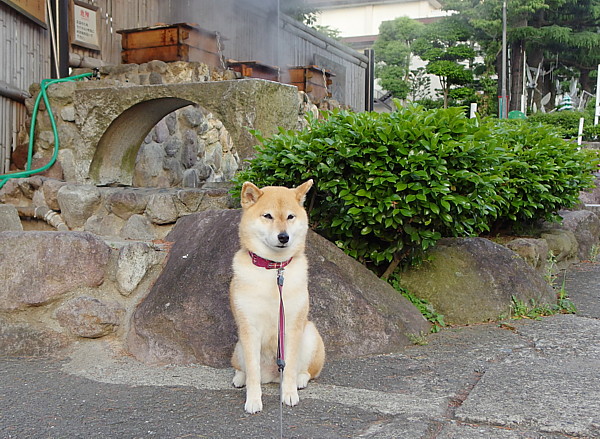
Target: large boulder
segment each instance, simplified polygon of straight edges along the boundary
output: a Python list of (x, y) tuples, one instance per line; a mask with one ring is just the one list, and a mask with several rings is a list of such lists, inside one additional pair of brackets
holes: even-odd
[[(200, 363), (215, 367), (229, 367), (230, 358), (236, 339), (236, 330), (229, 306), (228, 293), (231, 276), (231, 261), (239, 246), (237, 228), (241, 212), (230, 210), (211, 210), (181, 218), (165, 240), (174, 242), (165, 268), (148, 295), (139, 305), (133, 316), (128, 342), (128, 350), (141, 360), (152, 363)], [(309, 262), (309, 286), (311, 301), (311, 316), (323, 337), (329, 358), (356, 356), (394, 351), (410, 344), (410, 335), (428, 331), (430, 326), (411, 304), (386, 283), (324, 239), (309, 231), (307, 251)]]
[(417, 296), (429, 301), (439, 313), (444, 314), (446, 323), (455, 324), (468, 324), (498, 319), (502, 315), (508, 315), (513, 297), (530, 305), (532, 298), (537, 304), (556, 303), (556, 297), (554, 291), (538, 272), (514, 252), (505, 247), (483, 238), (446, 238), (439, 241), (435, 247), (428, 253), (426, 260), (420, 267), (408, 270), (402, 274), (401, 285)]
[(57, 299), (77, 288), (98, 286), (104, 281), (111, 250), (103, 241), (88, 232), (1, 232), (0, 239), (0, 311), (10, 311), (44, 304)]

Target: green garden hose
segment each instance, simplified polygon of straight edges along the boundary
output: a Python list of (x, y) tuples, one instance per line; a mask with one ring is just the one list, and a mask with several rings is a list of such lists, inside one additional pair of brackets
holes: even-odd
[[(92, 73), (85, 73), (75, 76), (57, 79), (45, 79), (41, 81), (41, 88), (36, 100), (33, 108), (29, 139), (28, 156), (25, 170), (8, 174), (0, 175), (0, 188), (2, 188), (7, 181), (12, 178), (17, 178), (28, 177), (34, 174), (46, 171), (54, 164), (57, 158), (59, 149), (59, 141), (58, 132), (55, 121), (46, 92), (47, 89), (50, 85), (61, 82), (72, 81), (95, 75)], [(31, 165), (33, 153), (36, 121), (39, 105), (43, 98), (51, 124), (54, 136), (54, 147), (53, 154), (49, 162), (45, 165), (37, 169), (31, 169)]]

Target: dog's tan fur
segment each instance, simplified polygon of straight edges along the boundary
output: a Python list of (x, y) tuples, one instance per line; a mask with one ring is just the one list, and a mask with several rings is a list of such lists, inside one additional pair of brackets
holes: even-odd
[[(277, 270), (253, 266), (248, 250), (270, 261), (281, 262), (293, 258), (284, 271), (283, 299), (285, 306), (285, 365), (282, 387), (282, 402), (293, 407), (299, 402), (298, 389), (306, 387), (310, 379), (319, 376), (324, 363), (325, 353), (322, 339), (313, 323), (308, 320), (309, 301), (307, 284), (308, 266), (304, 251), (308, 222), (307, 214), (303, 207), (304, 198), (314, 182), (310, 180), (295, 189), (280, 187), (265, 187), (261, 189), (249, 182), (244, 183), (241, 194), (243, 213), (239, 228), (241, 248), (233, 258), (233, 277), (230, 287), (230, 304), (238, 329), (239, 340), (234, 349), (232, 364), (235, 369), (234, 387), (247, 387), (245, 409), (249, 414), (262, 411), (262, 396), (261, 383), (278, 382), (279, 378), (276, 361), (279, 296), (276, 280)], [(283, 244), (277, 237), (286, 233), (290, 240)]]

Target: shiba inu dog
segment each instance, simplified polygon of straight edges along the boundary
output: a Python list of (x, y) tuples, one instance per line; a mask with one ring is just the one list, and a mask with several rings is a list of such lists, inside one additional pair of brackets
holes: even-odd
[(232, 364), (235, 370), (233, 381), (235, 387), (246, 387), (245, 411), (249, 413), (255, 413), (263, 410), (261, 383), (279, 382), (280, 378), (276, 357), (278, 350), (278, 329), (280, 302), (278, 286), (278, 269), (284, 268), (285, 282), (282, 291), (285, 313), (285, 365), (281, 386), (283, 403), (294, 407), (299, 401), (298, 390), (307, 386), (309, 379), (318, 377), (324, 364), (325, 352), (322, 339), (313, 323), (308, 320), (309, 300), (307, 284), (308, 266), (304, 251), (309, 219), (303, 205), (306, 194), (314, 183), (311, 179), (297, 188), (273, 187), (260, 188), (249, 182), (244, 183), (241, 192), (241, 201), (243, 212), (239, 227), (240, 249), (233, 258), (233, 277), (230, 287), (230, 304), (238, 329), (238, 339), (232, 358)]

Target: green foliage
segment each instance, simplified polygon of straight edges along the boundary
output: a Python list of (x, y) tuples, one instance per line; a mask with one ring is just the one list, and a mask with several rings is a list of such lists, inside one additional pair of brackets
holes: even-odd
[(568, 297), (563, 287), (557, 295), (557, 302), (554, 304), (537, 304), (535, 300), (531, 299), (529, 304), (511, 295), (511, 305), (510, 318), (515, 319), (528, 319), (539, 320), (543, 317), (559, 314), (576, 314), (577, 310), (575, 305)]
[(380, 86), (385, 90), (391, 92), (394, 97), (401, 99), (405, 99), (410, 91), (410, 83), (405, 77), (405, 71), (404, 67), (393, 65), (385, 65), (387, 66), (378, 65), (376, 68), (375, 73), (379, 80)]
[(551, 127), (520, 120), (513, 121), (509, 120), (500, 121), (490, 119), (490, 123), (494, 124), (494, 135), (490, 140), (496, 150), (501, 152), (499, 167), (495, 170), (502, 175), (503, 184), (498, 188), (497, 194), (503, 201), (499, 211), (499, 218), (515, 222), (525, 222), (540, 219), (551, 220), (558, 210), (571, 207), (578, 203), (579, 191), (592, 185), (592, 173), (597, 167), (597, 160), (587, 151), (577, 149), (577, 145), (563, 140)]
[(562, 138), (569, 139), (577, 138), (578, 134), (580, 118), (585, 118), (582, 140), (593, 140), (600, 135), (600, 127), (593, 125), (593, 112), (591, 116), (588, 112), (570, 111), (556, 111), (551, 113), (544, 113), (540, 112), (530, 115), (528, 119), (531, 122), (544, 124), (553, 127)]
[(426, 320), (432, 323), (431, 332), (436, 333), (446, 326), (443, 315), (438, 313), (434, 308), (433, 305), (426, 300), (418, 297), (411, 293), (400, 285), (398, 273), (394, 273), (388, 280), (388, 283), (399, 292), (415, 306), (419, 310)]
[(421, 67), (410, 71), (409, 75), (409, 79), (410, 89), (408, 96), (412, 102), (418, 101), (418, 100), (426, 98), (429, 94), (429, 92), (431, 81), (430, 77), (426, 73), (425, 68)]
[(324, 114), (324, 120), (309, 119), (309, 128), (302, 131), (285, 131), (266, 139), (255, 133), (262, 143), (250, 167), (237, 176), (238, 185), (247, 180), (260, 185), (294, 185), (313, 177), (316, 186), (308, 203), (313, 228), (336, 244), (351, 256), (371, 267), (381, 267), (416, 257), (442, 237), (476, 235), (489, 230), (494, 221), (504, 218), (514, 221), (548, 217), (557, 210), (575, 204), (579, 190), (591, 184), (593, 163), (586, 155), (542, 126), (536, 127), (526, 124), (468, 119), (463, 108), (428, 110), (418, 106), (410, 106), (391, 113), (354, 113), (343, 110)]
[(393, 20), (382, 22), (379, 29), (379, 35), (374, 45), (375, 54), (378, 65), (375, 73), (376, 77), (380, 79), (380, 84), (382, 88), (392, 93), (393, 96), (400, 99), (405, 99), (410, 89), (410, 77), (411, 49), (412, 41), (419, 36), (423, 26), (420, 22), (411, 19), (407, 17), (399, 17)]
[(476, 54), (468, 41), (471, 32), (462, 21), (450, 16), (429, 24), (424, 29), (423, 33), (412, 45), (413, 52), (427, 62), (426, 72), (440, 77), (441, 89), (444, 100), (444, 107), (448, 106), (450, 92), (454, 87), (471, 83), (474, 79), (472, 69), (460, 62), (472, 61)]

